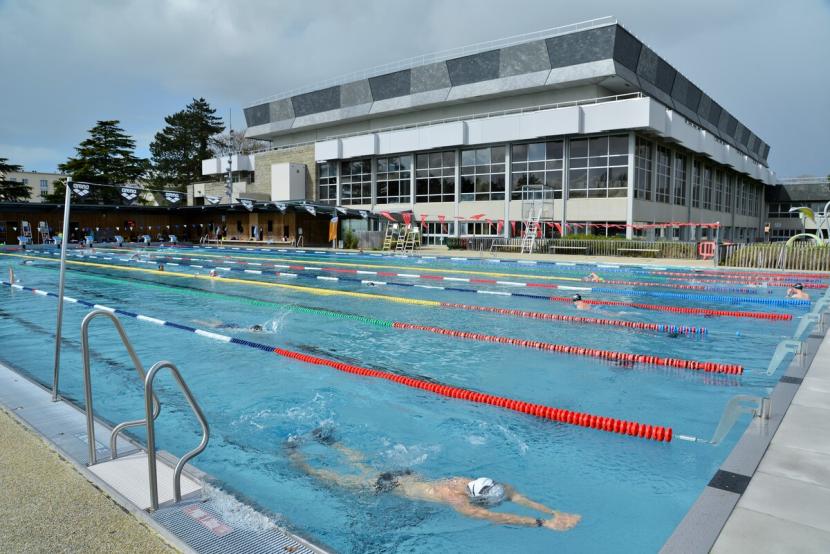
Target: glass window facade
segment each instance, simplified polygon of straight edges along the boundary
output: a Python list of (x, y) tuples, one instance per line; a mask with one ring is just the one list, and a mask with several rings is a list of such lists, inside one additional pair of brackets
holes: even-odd
[(494, 146), (493, 147), (465, 150), (461, 151), (461, 201), (472, 201), (505, 200), (505, 162), (506, 146)]
[(317, 164), (318, 187), (318, 200), (320, 203), (334, 205), (337, 203), (337, 182), (336, 167), (335, 163), (327, 162), (329, 163), (321, 163)]
[(708, 166), (703, 166), (703, 178), (702, 201), (702, 208), (708, 210), (712, 210), (712, 197), (713, 181), (712, 168)]
[(698, 160), (694, 160), (692, 166), (692, 170), (693, 172), (692, 177), (691, 206), (694, 208), (700, 208), (700, 203), (702, 184), (702, 169), (701, 164)]
[(656, 161), (655, 165), (656, 173), (655, 201), (663, 203), (669, 203), (671, 190), (671, 162), (672, 154), (670, 150), (662, 146), (658, 146), (656, 152)]
[(569, 167), (569, 198), (594, 198), (623, 197), (627, 195), (628, 172), (627, 168), (628, 158), (628, 135), (613, 135), (580, 139), (571, 139), (570, 144)]
[(687, 170), (687, 159), (685, 155), (681, 153), (677, 153), (675, 156), (674, 165), (674, 175), (672, 201), (674, 205), (685, 206), (686, 204)]
[(341, 163), (341, 202), (344, 204), (371, 204), (371, 159), (364, 159), (345, 161)]
[(637, 136), (635, 148), (635, 189), (634, 187), (635, 198), (645, 200), (651, 200), (652, 153), (652, 143), (640, 137)]
[(723, 211), (723, 172), (717, 169), (714, 173), (714, 187), (713, 192), (714, 196), (713, 201), (713, 209), (716, 211)]
[(424, 244), (434, 245), (443, 244), (446, 237), (454, 236), (455, 232), (455, 222), (448, 221), (443, 223), (439, 222), (426, 222), (426, 226), (422, 228), (423, 233)]
[(563, 173), (564, 141), (554, 141), (513, 145), (511, 152), (511, 199), (519, 200), (526, 196), (550, 198), (551, 193), (555, 199), (562, 199), (563, 183)]
[(411, 199), (410, 194), (411, 189), (410, 182), (412, 167), (412, 156), (408, 155), (377, 158), (377, 181), (376, 204), (401, 203), (410, 203)]
[(417, 154), (416, 159), (416, 202), (453, 202), (455, 195), (455, 151), (450, 151)]

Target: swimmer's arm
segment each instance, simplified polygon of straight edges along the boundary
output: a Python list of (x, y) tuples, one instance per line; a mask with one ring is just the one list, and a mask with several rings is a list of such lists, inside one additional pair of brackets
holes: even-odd
[(557, 515), (559, 512), (540, 503), (532, 500), (515, 491), (511, 486), (505, 486), (508, 498), (513, 502), (519, 505), (523, 506), (545, 513), (553, 515)]
[(518, 525), (532, 527), (540, 526), (540, 520), (532, 517), (506, 513), (492, 512), (484, 508), (467, 503), (465, 504), (452, 504), (456, 511), (466, 516), (490, 521), (495, 523), (507, 525)]
[(302, 455), (297, 448), (289, 450), (288, 458), (305, 473), (326, 482), (349, 488), (365, 488), (371, 484), (370, 480), (363, 477), (348, 475), (343, 475), (330, 470), (316, 468), (312, 467)]
[(374, 470), (365, 464), (365, 460), (363, 454), (344, 445), (338, 442), (332, 445), (335, 449), (342, 453), (345, 458), (354, 466), (366, 474), (375, 472)]

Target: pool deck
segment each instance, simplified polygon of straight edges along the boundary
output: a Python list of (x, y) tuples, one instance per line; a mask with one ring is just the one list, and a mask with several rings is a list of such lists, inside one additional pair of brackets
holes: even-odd
[(714, 545), (713, 552), (830, 552), (830, 451), (830, 340), (825, 338), (757, 469)]
[(0, 495), (0, 551), (10, 552), (177, 552), (174, 548), (154, 530), (124, 510), (110, 497), (86, 479), (76, 468), (16, 417), (0, 407)]
[[(122, 435), (118, 437), (119, 460), (125, 461), (129, 471), (113, 478), (103, 473), (118, 471), (112, 468), (105, 470), (110, 451), (106, 442), (112, 428), (103, 422), (95, 420), (96, 449), (100, 464), (87, 467), (88, 447), (85, 416), (83, 410), (63, 399), (52, 403), (50, 392), (18, 370), (0, 362), (0, 492), (0, 552), (223, 552), (289, 552), (297, 554), (327, 554), (326, 550), (279, 527), (267, 516), (210, 485), (212, 477), (187, 463), (183, 473), (182, 493), (188, 492), (187, 481), (199, 482), (204, 490), (183, 494), (181, 503), (165, 502), (154, 512), (147, 512), (141, 498), (147, 496), (147, 465), (141, 445)], [(174, 461), (170, 454), (159, 450), (159, 500), (172, 495), (170, 478)]]

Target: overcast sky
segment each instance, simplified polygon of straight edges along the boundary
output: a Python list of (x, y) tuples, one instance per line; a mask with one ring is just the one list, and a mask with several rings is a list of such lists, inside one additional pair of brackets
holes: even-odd
[(244, 125), (241, 108), (256, 99), (311, 82), (434, 51), (609, 15), (613, 16), (771, 145), (770, 166), (781, 176), (830, 173), (830, 0), (702, 0), (690, 1), (429, 0), (0, 0), (0, 155), (31, 170), (52, 171), (68, 157), (98, 119), (118, 119), (137, 142), (139, 155), (149, 156), (148, 144), (163, 125), (163, 117), (184, 107), (192, 97), (204, 96), (224, 118), (232, 111), (234, 129)]

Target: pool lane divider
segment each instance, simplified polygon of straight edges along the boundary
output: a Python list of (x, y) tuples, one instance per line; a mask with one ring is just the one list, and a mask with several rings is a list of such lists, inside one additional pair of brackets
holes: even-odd
[[(607, 272), (638, 273), (652, 275), (665, 275), (670, 269), (649, 265), (596, 263), (506, 259), (494, 258), (449, 257), (441, 256), (409, 255), (402, 256), (376, 253), (362, 254), (355, 252), (340, 252), (312, 251), (301, 249), (283, 249), (239, 247), (187, 246), (181, 245), (165, 247), (163, 246), (155, 250), (214, 250), (218, 252), (237, 251), (243, 251), (260, 252), (266, 254), (282, 253), (291, 254), (299, 254), (305, 256), (324, 255), (328, 257), (360, 256), (390, 259), (402, 258), (419, 260), (500, 263), (531, 266), (554, 266), (564, 271), (580, 271), (584, 269), (597, 268)], [(678, 274), (692, 276), (699, 274), (709, 274), (715, 276), (769, 276), (782, 278), (809, 279), (817, 279), (826, 280), (830, 278), (826, 273), (769, 272), (724, 270), (711, 270), (691, 269), (687, 272)]]
[[(664, 311), (709, 316), (735, 317), (785, 321), (793, 319), (791, 314), (759, 312), (714, 310), (705, 308), (695, 308), (617, 301), (593, 300), (585, 299), (585, 304), (628, 307), (653, 311)], [(384, 300), (434, 307), (459, 308), (458, 304), (447, 302), (406, 298), (397, 296), (371, 294), (282, 284), (255, 280), (220, 277), (227, 282), (257, 286), (267, 286), (287, 288), (301, 292), (323, 295), (342, 295)], [(344, 281), (352, 281), (368, 285), (386, 285), (423, 288), (461, 292), (519, 297), (551, 301), (572, 302), (570, 297), (536, 295), (521, 293), (424, 285), (343, 278)], [(203, 275), (162, 271), (111, 264), (67, 260), (67, 263), (72, 264), (177, 277), (212, 280), (216, 278)], [(11, 256), (51, 262), (57, 262), (54, 258), (16, 254), (0, 253), (0, 255)], [(217, 266), (217, 270), (247, 272), (242, 268)], [(581, 291), (591, 291), (590, 287), (567, 287), (568, 290)], [(297, 274), (276, 272), (276, 276), (291, 277), (298, 277)], [(527, 318), (516, 310), (514, 315), (508, 310), (500, 313)], [(204, 266), (182, 263), (191, 267), (203, 268)], [(327, 277), (323, 280), (337, 280), (342, 278)], [(119, 258), (119, 261), (131, 261)], [(545, 317), (533, 317), (538, 320)], [(567, 289), (564, 285), (559, 289)], [(83, 255), (70, 254), (79, 257)]]
[[(525, 339), (450, 329), (432, 326), (385, 320), (352, 314), (343, 314), (319, 308), (298, 308), (298, 312), (310, 313), (344, 319), (355, 320), (378, 326), (404, 330), (415, 330), (459, 339), (493, 343), (563, 354), (597, 358), (617, 362), (678, 368), (693, 371), (734, 375), (742, 374), (744, 369), (741, 365), (663, 357), (650, 355), (614, 351)], [(286, 305), (274, 303), (281, 307)]]
[[(662, 442), (671, 442), (673, 435), (672, 428), (557, 408), (474, 391), (468, 389), (410, 377), (403, 374), (363, 367), (255, 342), (168, 321), (125, 310), (64, 296), (64, 301), (106, 311), (145, 322), (189, 332), (220, 342), (240, 345), (310, 364), (329, 367), (349, 374), (386, 380), (405, 386), (472, 403), (486, 404), (552, 421)], [(59, 298), (56, 293), (1, 281), (2, 285), (44, 296)]]
[[(189, 262), (180, 257), (165, 254), (161, 255), (152, 254), (153, 261), (174, 265), (179, 265), (175, 262), (191, 263), (195, 261), (217, 264), (229, 264), (273, 268), (288, 269), (292, 271), (325, 272), (361, 275), (372, 275), (382, 277), (395, 277), (436, 281), (444, 281), (499, 286), (545, 288), (551, 289), (568, 288), (552, 283), (545, 283), (476, 278), (455, 277), (440, 275), (363, 270), (348, 268), (325, 267), (326, 263), (319, 266), (287, 265), (276, 264), (271, 262), (253, 263), (242, 260), (223, 259), (218, 261), (190, 256)], [(747, 294), (758, 294), (758, 289), (742, 287), (728, 287), (709, 285), (692, 285), (672, 283), (627, 281), (621, 280), (603, 280), (602, 283), (607, 284), (640, 287), (656, 287), (673, 288), (686, 290), (733, 292)], [(261, 272), (261, 270), (251, 270), (250, 272)]]
[[(375, 275), (380, 277), (395, 276), (433, 280), (453, 281), (480, 284), (489, 284), (523, 286), (532, 286), (574, 291), (597, 292), (620, 295), (665, 297), (705, 302), (717, 302), (733, 304), (743, 303), (784, 306), (810, 307), (812, 301), (792, 298), (750, 298), (720, 295), (706, 295), (659, 291), (623, 290), (599, 286), (571, 286), (547, 284), (531, 284), (515, 282), (457, 278), (439, 276), (353, 270), (357, 274)], [(258, 264), (263, 267), (279, 268), (316, 274), (321, 271), (333, 271), (325, 268), (293, 265)], [(533, 296), (524, 294), (505, 293), (448, 287), (428, 287), (443, 290), (466, 292), (476, 292), (488, 294), (501, 294), (507, 296), (521, 296), (530, 298), (549, 299), (540, 295)], [(213, 268), (226, 271), (233, 269), (217, 264), (251, 265), (247, 262), (224, 260), (220, 262), (198, 259), (194, 260), (212, 264)], [(327, 277), (317, 276), (321, 280), (335, 281), (339, 280), (364, 282), (363, 280), (338, 277)], [(414, 286), (410, 283), (399, 283), (387, 281), (372, 281), (372, 284), (380, 284), (398, 286)], [(181, 260), (171, 265), (193, 265), (191, 261)], [(242, 269), (243, 272), (265, 274), (262, 270), (250, 270)], [(94, 256), (72, 254), (76, 256), (98, 258)], [(640, 284), (629, 283), (633, 286), (640, 286)], [(280, 275), (287, 275), (280, 271)]]
[[(662, 324), (559, 314), (459, 304), (442, 303), (442, 307), (485, 312), (534, 319), (584, 324), (610, 326), (675, 334), (694, 335), (709, 335), (709, 328), (694, 326), (667, 324)], [(350, 319), (381, 326), (391, 327), (395, 322), (378, 319), (351, 313), (299, 305), (260, 300), (223, 293), (182, 286), (142, 282), (139, 286), (178, 290), (182, 287), (185, 292), (233, 299), (256, 305), (291, 309), (295, 311), (343, 319)], [(88, 274), (92, 277), (108, 280), (122, 280), (114, 277), (106, 277), (95, 274)], [(134, 285), (137, 281), (128, 281)]]

